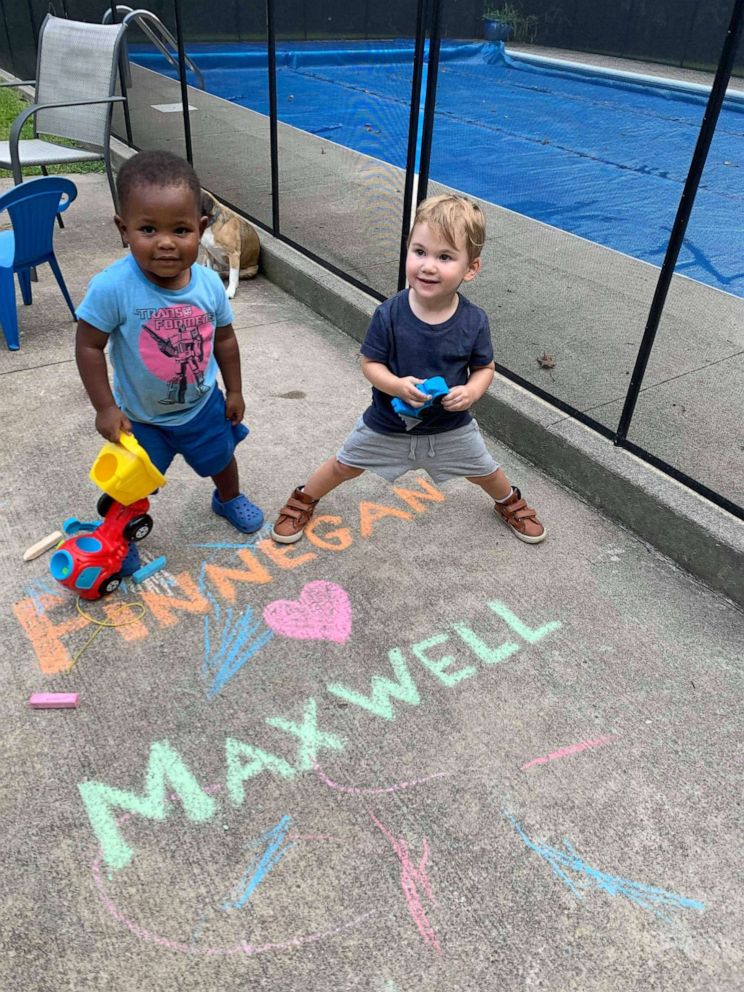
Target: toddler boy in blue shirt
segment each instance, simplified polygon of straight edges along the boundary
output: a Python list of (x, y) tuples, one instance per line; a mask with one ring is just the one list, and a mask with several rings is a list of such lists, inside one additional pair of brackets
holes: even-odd
[[(201, 215), (201, 189), (197, 175), (186, 161), (166, 151), (140, 152), (125, 162), (116, 177), (120, 211), (114, 220), (130, 253), (94, 277), (77, 312), (76, 359), (80, 375), (96, 413), (95, 424), (100, 435), (116, 443), (122, 431), (134, 434), (156, 467), (165, 474), (175, 454), (181, 454), (198, 475), (213, 479), (212, 509), (244, 533), (256, 532), (263, 524), (263, 512), (241, 493), (234, 447), (247, 436), (238, 344), (232, 324), (232, 311), (219, 275), (196, 263), (201, 236), (209, 219)], [(108, 344), (113, 370), (113, 390), (109, 383), (105, 350)], [(225, 395), (217, 385), (218, 369), (224, 383)]]

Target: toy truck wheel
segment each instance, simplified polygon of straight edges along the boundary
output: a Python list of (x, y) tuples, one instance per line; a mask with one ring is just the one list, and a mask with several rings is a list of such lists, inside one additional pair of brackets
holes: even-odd
[(127, 524), (124, 529), (123, 534), (126, 540), (139, 542), (148, 536), (152, 529), (153, 525), (153, 520), (149, 515), (145, 514), (135, 518)]
[(99, 586), (97, 591), (100, 596), (106, 596), (111, 594), (119, 587), (122, 578), (121, 573), (115, 573), (103, 581)]
[(97, 512), (101, 517), (105, 517), (108, 511), (114, 502), (113, 498), (107, 494), (103, 493), (99, 498), (97, 504)]

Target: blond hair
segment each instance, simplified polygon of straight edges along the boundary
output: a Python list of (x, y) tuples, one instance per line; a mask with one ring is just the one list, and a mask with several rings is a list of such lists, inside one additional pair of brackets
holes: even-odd
[(442, 194), (427, 198), (418, 206), (406, 247), (410, 247), (413, 230), (417, 224), (425, 223), (439, 232), (452, 247), (456, 248), (459, 239), (463, 237), (470, 264), (479, 257), (485, 242), (485, 218), (481, 209), (475, 202), (462, 195), (450, 194)]

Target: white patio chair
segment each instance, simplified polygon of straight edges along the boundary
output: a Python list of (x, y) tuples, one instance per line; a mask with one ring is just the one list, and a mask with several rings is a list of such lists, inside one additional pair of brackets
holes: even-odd
[[(36, 85), (34, 103), (23, 110), (13, 122), (8, 141), (0, 141), (0, 168), (11, 169), (15, 184), (22, 183), (24, 167), (39, 166), (45, 175), (47, 165), (104, 160), (115, 209), (118, 205), (110, 158), (110, 139), (111, 117), (114, 103), (124, 101), (125, 97), (116, 95), (119, 49), (125, 26), (121, 24), (102, 25), (59, 18), (50, 14), (44, 20), (38, 37), (37, 80), (0, 83), (0, 86)], [(34, 118), (34, 138), (19, 140), (22, 126), (28, 118)], [(70, 148), (38, 135), (69, 138), (83, 145), (79, 148)]]

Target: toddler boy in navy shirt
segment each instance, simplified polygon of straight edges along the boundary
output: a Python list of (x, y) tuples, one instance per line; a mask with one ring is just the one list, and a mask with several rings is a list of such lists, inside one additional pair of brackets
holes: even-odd
[[(494, 376), (494, 359), (487, 314), (458, 293), (459, 285), (474, 279), (480, 268), (480, 253), (485, 240), (485, 220), (479, 206), (464, 196), (446, 194), (426, 199), (418, 208), (408, 242), (406, 272), (409, 287), (383, 303), (376, 310), (361, 347), (363, 373), (372, 385), (372, 402), (338, 452), (313, 472), (304, 485), (295, 489), (280, 512), (271, 534), (274, 540), (288, 545), (300, 540), (319, 500), (340, 484), (370, 470), (391, 482), (411, 469), (424, 468), (436, 484), (461, 476), (482, 488), (494, 501), (495, 512), (521, 541), (534, 544), (544, 541), (546, 529), (489, 453), (469, 408), (486, 392)], [(430, 378), (442, 377), (449, 389), (439, 402), (428, 404), (430, 397), (417, 388)], [(397, 397), (420, 414), (420, 418), (404, 417), (395, 411), (392, 400)]]

